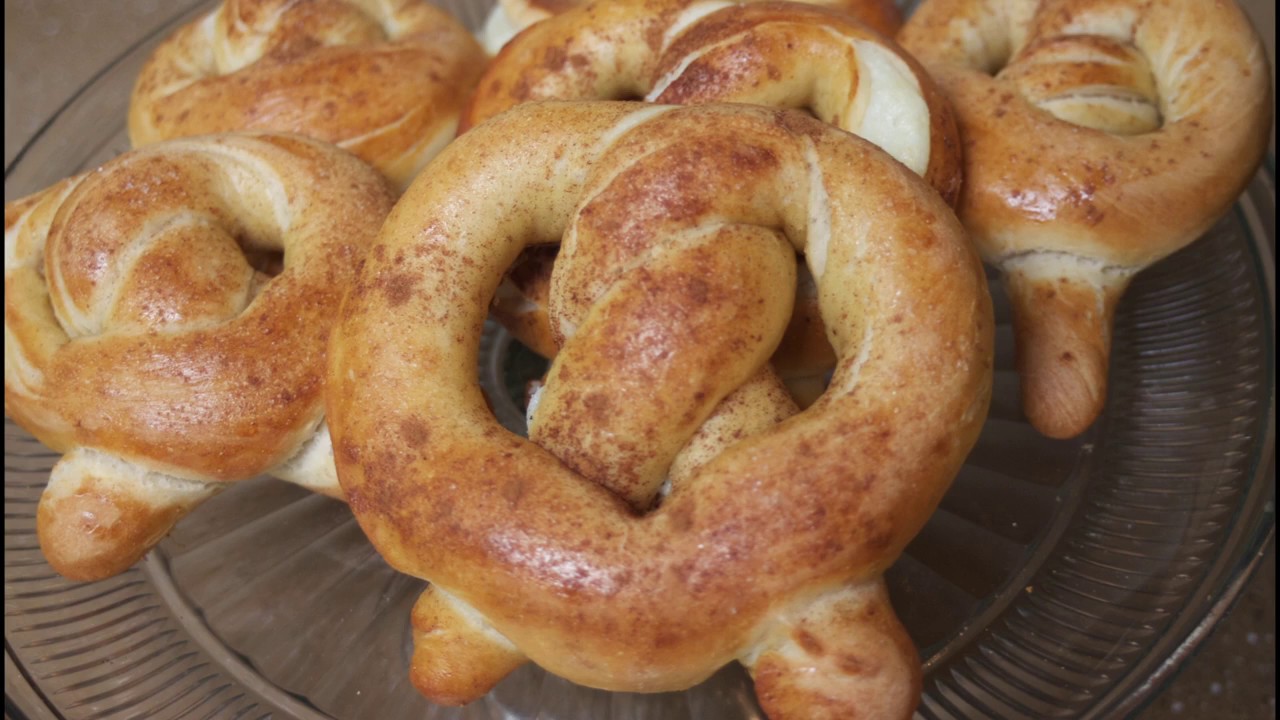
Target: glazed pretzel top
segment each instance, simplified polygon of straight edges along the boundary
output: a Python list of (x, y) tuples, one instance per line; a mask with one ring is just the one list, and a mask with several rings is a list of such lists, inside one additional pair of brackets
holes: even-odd
[(965, 181), (958, 212), (985, 259), (1002, 268), (1013, 300), (1024, 401), (1033, 424), (1051, 436), (1070, 436), (1085, 430), (1099, 412), (1104, 399), (1112, 314), (1131, 275), (1197, 238), (1231, 205), (1253, 174), (1267, 142), (1271, 103), (1267, 66), (1260, 42), (1235, 3), (1187, 0), (927, 0), (904, 28), (900, 40), (929, 68), (954, 105), (965, 145)]
[[(651, 691), (687, 687), (734, 657), (765, 669), (785, 642), (760, 634), (774, 620), (842, 588), (874, 582), (928, 517), (977, 435), (989, 397), (992, 319), (983, 273), (950, 210), (914, 175), (863, 141), (798, 113), (737, 106), (678, 108), (617, 103), (531, 103), (477, 127), (450, 146), (394, 209), (349, 298), (332, 341), (328, 404), (340, 479), (359, 522), (392, 566), (432, 582), (434, 591), (476, 608), (481, 623), (557, 674), (596, 687)], [(502, 274), (526, 245), (562, 240), (585, 263), (562, 297), (568, 342), (554, 363), (534, 423), (552, 423), (564, 408), (583, 407), (579, 427), (631, 412), (666, 411), (657, 433), (684, 433), (765, 362), (791, 310), (794, 248), (804, 251), (839, 362), (829, 391), (808, 411), (726, 449), (674, 488), (657, 511), (640, 516), (598, 483), (613, 472), (608, 462), (579, 475), (543, 447), (504, 431), (487, 409), (474, 376), (481, 327)], [(907, 642), (876, 675), (898, 702), (919, 665)], [(444, 631), (433, 613), (418, 626), (428, 639)], [(622, 396), (600, 393), (613, 367)], [(737, 337), (732, 324), (748, 317), (757, 322)], [(620, 446), (652, 440), (640, 434), (616, 438)], [(700, 353), (707, 366), (681, 364)]]
[[(499, 0), (493, 8), (479, 36), (483, 45), (491, 54), (495, 54), (520, 31), (535, 23), (564, 12), (588, 4), (589, 0)], [(827, 6), (853, 16), (887, 37), (896, 34), (901, 24), (901, 14), (895, 3), (890, 0), (808, 0), (809, 4)]]
[[(43, 192), (5, 206), (5, 411), (48, 446), (62, 452), (81, 446), (109, 453), (154, 471), (192, 480), (228, 481), (249, 478), (286, 460), (315, 429), (321, 418), (321, 371), (331, 319), (363, 248), (391, 205), (385, 182), (351, 155), (299, 136), (247, 135), (173, 141), (124, 154), (96, 171), (71, 178)], [(253, 266), (249, 256), (283, 253), (283, 266), (275, 278)]]
[(249, 129), (298, 132), (345, 147), (379, 169), (402, 188), (453, 135), (458, 110), (484, 64), (484, 52), (464, 28), (444, 12), (421, 0), (229, 0), (211, 14), (181, 29), (157, 49), (143, 69), (134, 88), (129, 115), (129, 133), (134, 146), (176, 137)]
[(459, 124), (462, 130), (521, 102), (550, 99), (587, 100), (642, 98), (661, 103), (732, 102), (807, 109), (819, 118), (868, 139), (923, 176), (947, 199), (954, 202), (960, 183), (957, 134), (951, 110), (923, 69), (896, 45), (845, 14), (812, 5), (784, 2), (729, 4), (707, 0), (602, 0), (564, 12), (529, 29), (508, 44), (488, 67)]

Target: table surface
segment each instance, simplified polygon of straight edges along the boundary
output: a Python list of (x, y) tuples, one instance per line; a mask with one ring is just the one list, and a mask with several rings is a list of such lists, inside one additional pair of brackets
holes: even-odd
[[(45, 121), (101, 68), (173, 11), (171, 3), (160, 0), (5, 0), (4, 95), (4, 155), (6, 168)], [(1175, 718), (1226, 720), (1255, 720), (1275, 717), (1275, 552), (1273, 547), (1233, 610), (1172, 682), (1138, 718), (1144, 720)], [(1275, 60), (1275, 0), (1244, 0), (1244, 4), (1266, 41), (1274, 76)], [(1270, 150), (1274, 156), (1274, 125)]]

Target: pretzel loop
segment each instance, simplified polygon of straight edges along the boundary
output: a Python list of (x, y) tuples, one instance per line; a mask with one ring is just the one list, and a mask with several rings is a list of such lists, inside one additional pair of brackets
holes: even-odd
[[(354, 157), (298, 136), (246, 135), (176, 141), (123, 155), (103, 167), (6, 206), (5, 411), (49, 447), (66, 454), (54, 468), (38, 510), (38, 530), (45, 556), (56, 570), (75, 579), (97, 579), (124, 570), (159, 540), (183, 515), (226, 483), (278, 468), (323, 435), (320, 384), (327, 330), (358, 253), (391, 205), (384, 181)], [(300, 482), (333, 495), (342, 493), (335, 483), (302, 468)]]
[[(863, 141), (799, 114), (737, 106), (670, 108), (615, 103), (524, 105), (462, 136), (397, 205), (350, 296), (331, 346), (329, 411), (341, 481), (362, 527), (392, 566), (434, 583), (418, 614), (417, 641), (463, 652), (448, 661), (416, 653), (413, 678), (427, 695), (452, 701), (473, 698), (526, 657), (575, 682), (603, 688), (654, 691), (689, 687), (732, 659), (743, 660), (770, 681), (765, 709), (776, 717), (846, 717), (863, 702), (904, 717), (916, 701), (920, 668), (905, 634), (884, 603), (880, 575), (927, 518), (976, 437), (989, 399), (992, 319), (984, 275), (949, 209), (919, 178)], [(660, 468), (692, 424), (763, 368), (792, 302), (791, 246), (805, 252), (838, 362), (831, 388), (809, 411), (722, 445), (649, 513), (640, 513), (655, 474), (616, 472), (595, 453), (609, 436), (591, 427), (595, 406), (608, 428), (615, 415), (658, 411), (658, 450), (643, 456)], [(567, 340), (535, 417), (533, 433), (582, 451), (566, 459), (501, 429), (484, 404), (473, 375), (482, 321), (503, 273), (525, 246), (563, 238), (572, 264), (555, 279), (564, 307), (591, 306), (583, 315), (566, 310)], [(851, 630), (848, 641), (807, 646), (808, 658), (823, 657), (823, 683), (807, 683), (808, 661), (787, 648), (798, 631)], [(648, 443), (639, 421), (615, 422), (614, 446), (630, 461), (627, 445)], [(713, 336), (709, 319), (744, 317), (759, 311), (759, 324)], [(606, 388), (602, 357), (625, 366), (617, 388)], [(686, 356), (713, 363), (711, 368), (664, 368), (664, 360)], [(517, 146), (528, 161), (513, 171), (505, 160)], [(574, 465), (631, 498), (630, 505)], [(697, 329), (679, 332), (682, 317)]]
[(1253, 175), (1266, 145), (1271, 112), (1269, 74), (1260, 42), (1235, 3), (1188, 0), (928, 0), (911, 19), (899, 38), (931, 71), (954, 105), (965, 142), (965, 187), (957, 210), (985, 259), (1001, 268), (1014, 303), (1016, 340), (1024, 406), (1033, 425), (1050, 436), (1069, 437), (1085, 430), (1103, 408), (1114, 309), (1133, 274), (1193, 241), (1227, 210)]

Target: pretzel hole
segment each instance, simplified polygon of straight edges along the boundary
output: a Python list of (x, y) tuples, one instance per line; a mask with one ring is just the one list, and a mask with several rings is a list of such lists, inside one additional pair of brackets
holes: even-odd
[(542, 385), (551, 363), (516, 339), (504, 349), (499, 348), (497, 352), (504, 352), (501, 362), (503, 386), (508, 396), (526, 419), (526, 426), (519, 428), (519, 434), (527, 437), (527, 417), (536, 403), (536, 396)]
[(831, 124), (835, 124), (839, 120), (834, 111), (828, 111), (825, 117), (822, 112), (814, 103), (803, 105), (798, 107), (792, 108), (814, 119)]
[(813, 404), (829, 385), (836, 360), (836, 353), (827, 337), (818, 306), (816, 284), (801, 255), (797, 254), (798, 271), (793, 314), (779, 345), (771, 358), (771, 363), (798, 406), (803, 409)]
[(985, 58), (979, 69), (990, 77), (998, 77), (1008, 66), (1011, 59), (1011, 54), (1005, 52), (1005, 54), (989, 58)]
[(246, 261), (255, 272), (268, 278), (274, 278), (284, 271), (284, 254), (282, 250), (256, 247), (240, 242), (241, 247)]
[(236, 241), (239, 246), (245, 262), (252, 270), (252, 274), (247, 291), (245, 307), (261, 294), (268, 284), (283, 272), (285, 265), (285, 259), (283, 250), (279, 248), (257, 243), (242, 236), (237, 236)]
[(1008, 27), (988, 16), (977, 30), (978, 42), (976, 46), (966, 49), (970, 64), (981, 72), (993, 77), (997, 76), (1008, 66), (1014, 55), (1014, 40)]

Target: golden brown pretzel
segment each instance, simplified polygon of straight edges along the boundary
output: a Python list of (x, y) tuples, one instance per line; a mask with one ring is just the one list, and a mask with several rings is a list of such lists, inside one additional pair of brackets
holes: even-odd
[[(637, 94), (658, 102), (687, 104), (724, 101), (811, 109), (817, 116), (871, 140), (927, 178), (950, 203), (958, 196), (960, 181), (959, 139), (951, 111), (922, 69), (901, 50), (847, 15), (799, 3), (772, 2), (741, 5), (703, 0), (602, 0), (565, 12), (532, 28), (508, 45), (489, 66), (460, 123), (463, 129), (521, 102), (536, 99), (604, 99)], [(523, 342), (549, 358), (556, 351), (546, 314), (546, 270), (551, 266), (546, 253), (523, 257), (498, 294), (493, 313)], [(802, 292), (797, 298), (797, 312), (775, 364), (788, 381), (824, 376), (834, 358), (826, 345), (812, 294)]]
[[(123, 571), (160, 540), (180, 518), (227, 483), (269, 471), (329, 495), (342, 495), (330, 470), (320, 394), (328, 330), (358, 260), (392, 203), (385, 180), (351, 154), (301, 136), (262, 134), (195, 138), (158, 144), (120, 156), (96, 171), (72, 178), (5, 207), (5, 410), (14, 420), (63, 457), (54, 467), (36, 515), (42, 549), (52, 568), (73, 579), (96, 580)], [(275, 261), (253, 264), (251, 256), (268, 256), (283, 253), (278, 275), (270, 277)]]
[(1191, 242), (1227, 210), (1254, 172), (1267, 142), (1271, 104), (1267, 65), (1261, 45), (1242, 12), (1229, 0), (926, 0), (904, 29), (900, 40), (928, 66), (955, 106), (965, 146), (965, 182), (958, 213), (986, 259), (1000, 268), (1014, 305), (1017, 353), (1025, 412), (1039, 431), (1056, 438), (1077, 435), (1091, 424), (1104, 405), (1112, 320), (1118, 300), (1133, 274)]
[(268, 130), (297, 132), (341, 146), (375, 166), (402, 189), (454, 134), (457, 114), (486, 60), (482, 49), (458, 22), (423, 0), (227, 0), (212, 13), (180, 29), (156, 50), (141, 72), (134, 89), (129, 114), (129, 134), (134, 147), (164, 139), (237, 130)]
[[(492, 9), (479, 35), (480, 41), (490, 54), (495, 54), (517, 34), (528, 26), (557, 14), (588, 4), (592, 0), (498, 0)], [(885, 36), (893, 36), (900, 28), (902, 20), (900, 10), (892, 0), (798, 0), (811, 4), (829, 7), (852, 15)], [(736, 4), (744, 0), (730, 0)]]
[[(629, 103), (530, 103), (477, 127), (447, 148), (393, 210), (348, 297), (331, 343), (327, 404), (340, 480), (362, 528), (392, 567), (434, 583), (415, 606), (414, 683), (431, 698), (456, 704), (474, 699), (527, 658), (576, 682), (599, 688), (656, 691), (689, 687), (734, 658), (751, 668), (764, 709), (774, 718), (907, 717), (918, 699), (920, 662), (889, 606), (880, 575), (929, 516), (978, 434), (990, 396), (993, 321), (982, 269), (949, 207), (915, 175), (868, 143), (797, 112), (725, 104), (677, 108)], [(730, 433), (716, 440), (723, 452), (699, 462), (652, 513), (640, 514), (608, 489), (638, 461), (662, 465), (707, 416), (733, 415), (734, 384), (760, 373), (790, 314), (795, 247), (806, 253), (838, 363), (830, 389), (809, 410), (739, 441)], [(526, 245), (562, 241), (570, 263), (553, 275), (559, 328), (570, 338), (552, 366), (530, 432), (572, 455), (567, 460), (504, 430), (486, 408), (474, 372), (482, 323), (503, 274)], [(583, 455), (603, 427), (647, 429), (614, 438), (617, 461)]]

